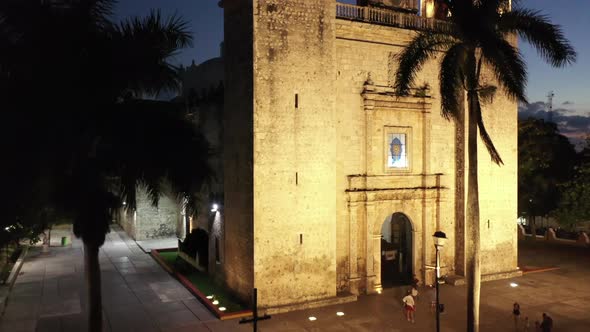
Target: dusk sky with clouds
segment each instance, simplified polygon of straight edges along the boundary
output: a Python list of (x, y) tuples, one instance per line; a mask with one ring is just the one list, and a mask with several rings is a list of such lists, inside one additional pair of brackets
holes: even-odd
[[(554, 106), (556, 113), (552, 119), (561, 121), (560, 129), (566, 134), (566, 126), (573, 132), (589, 132), (590, 118), (586, 119), (590, 114), (590, 43), (586, 37), (590, 30), (590, 21), (588, 17), (590, 10), (590, 0), (520, 0), (520, 6), (541, 11), (549, 17), (553, 23), (561, 25), (566, 36), (572, 43), (578, 53), (578, 60), (574, 65), (564, 68), (554, 69), (540, 59), (535, 51), (525, 43), (520, 44), (529, 71), (527, 95), (531, 104), (520, 107), (522, 117), (531, 114), (540, 117), (547, 117), (540, 108), (539, 102), (545, 102), (548, 91), (555, 91)], [(223, 10), (217, 6), (219, 0), (120, 0), (116, 10), (117, 18), (148, 14), (151, 8), (160, 8), (164, 14), (178, 13), (189, 22), (190, 28), (194, 35), (194, 47), (186, 50), (177, 56), (176, 63), (190, 64), (193, 59), (197, 64), (219, 55), (219, 45), (223, 38)], [(563, 121), (576, 120), (571, 123), (576, 129)], [(354, 3), (357, 0), (344, 0), (341, 2)]]

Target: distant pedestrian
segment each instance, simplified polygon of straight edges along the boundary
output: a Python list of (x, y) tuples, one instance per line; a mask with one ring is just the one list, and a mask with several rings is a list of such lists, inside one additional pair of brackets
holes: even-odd
[(542, 332), (551, 332), (553, 325), (553, 321), (551, 317), (545, 313), (543, 313), (542, 316), (543, 318), (540, 326)]
[(524, 318), (523, 327), (523, 332), (528, 332), (530, 327), (530, 324), (528, 316)]
[(411, 290), (411, 294), (415, 301), (417, 302), (418, 300), (419, 293), (417, 288), (416, 286), (412, 286)]
[(414, 318), (415, 306), (415, 302), (410, 290), (408, 290), (406, 295), (402, 300), (404, 304), (404, 309), (407, 321), (411, 321), (413, 323), (415, 322)]
[(518, 324), (520, 316), (520, 306), (516, 301), (513, 305), (513, 308), (512, 312), (514, 320), (515, 328), (518, 329)]

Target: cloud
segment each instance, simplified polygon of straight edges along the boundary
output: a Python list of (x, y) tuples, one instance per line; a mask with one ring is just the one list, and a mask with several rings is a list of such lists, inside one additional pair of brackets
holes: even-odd
[(518, 109), (518, 119), (536, 118), (541, 119), (548, 120), (549, 116), (548, 112), (546, 110), (545, 103), (540, 101), (528, 104), (522, 104), (524, 103), (519, 104)]
[(572, 105), (575, 103), (571, 101), (565, 101), (561, 104), (564, 105)]
[(558, 108), (553, 110), (554, 112), (562, 114), (573, 114), (577, 113), (577, 111), (572, 109)]
[[(523, 120), (529, 118), (537, 118), (547, 121), (551, 120), (557, 124), (560, 132), (571, 140), (575, 145), (581, 139), (583, 139), (590, 131), (590, 117), (586, 115), (579, 115), (581, 112), (565, 108), (554, 109), (553, 114), (549, 114), (546, 109), (546, 104), (541, 101), (540, 101), (529, 104), (520, 104), (518, 108), (518, 119)], [(570, 102), (568, 105), (574, 104)]]

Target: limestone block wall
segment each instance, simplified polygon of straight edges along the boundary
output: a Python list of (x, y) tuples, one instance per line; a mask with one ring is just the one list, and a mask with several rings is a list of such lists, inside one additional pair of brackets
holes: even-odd
[(336, 267), (335, 262), (336, 242), (336, 194), (335, 190), (336, 158), (336, 131), (334, 101), (334, 41), (335, 4), (333, 0), (257, 0), (254, 9), (254, 234), (254, 263), (255, 281), (261, 306), (272, 307), (332, 297), (336, 295)]
[[(357, 271), (351, 265), (349, 245), (348, 233), (365, 232), (366, 228), (357, 230), (353, 229), (347, 211), (348, 200), (346, 190), (348, 185), (346, 175), (358, 174), (401, 176), (442, 173), (446, 179), (444, 186), (448, 193), (441, 199), (438, 211), (427, 211), (419, 197), (417, 202), (408, 202), (401, 205), (394, 200), (380, 207), (381, 214), (366, 214), (368, 224), (382, 224), (385, 220), (383, 212), (389, 208), (389, 213), (402, 212), (419, 225), (420, 232), (415, 234), (415, 240), (419, 241), (415, 255), (419, 260), (415, 261), (417, 274), (422, 281), (426, 272), (422, 265), (434, 263), (434, 249), (431, 236), (436, 226), (445, 231), (450, 238), (454, 239), (455, 203), (454, 194), (455, 158), (454, 140), (455, 136), (455, 124), (444, 119), (440, 114), (440, 100), (438, 93), (437, 60), (426, 63), (417, 80), (418, 85), (427, 83), (431, 86), (429, 116), (415, 110), (385, 109), (368, 112), (364, 110), (362, 94), (369, 72), (375, 85), (386, 86), (394, 84), (392, 78), (397, 66), (394, 56), (399, 53), (416, 32), (409, 30), (344, 20), (336, 20), (336, 51), (337, 77), (336, 84), (337, 96), (336, 105), (338, 121), (337, 165), (338, 219), (338, 250), (339, 286), (344, 283), (349, 274), (354, 278), (363, 273), (361, 269)], [(397, 174), (384, 171), (384, 131), (388, 127), (411, 127), (411, 169)], [(443, 261), (449, 273), (453, 273), (455, 244), (451, 240), (443, 255)], [(366, 259), (367, 253), (357, 258), (360, 264)], [(436, 206), (431, 199), (428, 206)], [(423, 224), (428, 228), (422, 231)]]
[(136, 191), (136, 211), (134, 217), (135, 230), (132, 234), (135, 240), (141, 240), (176, 236), (177, 230), (178, 222), (181, 217), (181, 208), (176, 199), (169, 195), (161, 195), (157, 208), (153, 206), (149, 197), (145, 189), (139, 186)]
[[(483, 120), (488, 132), (504, 162), (502, 167), (492, 163), (488, 152), (481, 142), (478, 146), (479, 193), (482, 249), (482, 274), (512, 271), (517, 268), (517, 217), (517, 171), (518, 167), (517, 152), (517, 106), (515, 101), (508, 100), (500, 89), (497, 93), (492, 104), (482, 105)], [(484, 82), (496, 85), (489, 68), (485, 68)]]
[(135, 238), (135, 216), (134, 212), (125, 210), (125, 207), (123, 207), (118, 209), (117, 213), (116, 218), (117, 223), (122, 227), (127, 234), (133, 238)]
[(225, 282), (243, 301), (249, 301), (252, 288), (254, 287), (253, 235), (253, 221), (254, 217), (253, 204), (253, 115), (254, 105), (253, 86), (254, 82), (253, 49), (253, 0), (226, 0), (222, 2), (224, 10), (224, 40), (226, 53), (225, 62), (225, 94), (224, 99), (223, 136), (224, 148), (223, 159), (224, 181), (224, 201), (223, 208), (225, 225), (224, 230), (226, 240), (223, 244), (225, 252), (223, 267)]
[[(430, 84), (430, 111), (390, 109), (382, 105), (367, 113), (363, 92), (369, 75), (375, 86), (385, 87), (392, 84), (397, 64), (395, 57), (416, 33), (410, 30), (335, 19), (335, 0), (225, 0), (225, 44), (227, 53), (225, 66), (224, 149), (224, 250), (223, 269), (225, 282), (246, 300), (252, 287), (258, 287), (261, 307), (272, 307), (327, 298), (350, 289), (352, 280), (360, 287), (379, 286), (375, 253), (377, 230), (390, 214), (402, 211), (415, 225), (415, 271), (426, 277), (425, 265), (434, 264), (434, 248), (431, 234), (437, 229), (445, 231), (450, 240), (442, 254), (446, 273), (463, 272), (465, 180), (462, 127), (441, 117), (438, 77), (440, 56), (426, 64), (416, 80), (418, 84)], [(484, 273), (509, 271), (516, 267), (516, 105), (499, 94), (484, 118), (506, 164), (500, 168), (486, 161), (484, 146), (480, 145), (480, 196), (484, 257), (482, 264)], [(389, 127), (411, 128), (411, 168), (400, 174), (392, 174), (384, 168), (384, 131)], [(350, 193), (350, 175), (379, 180), (373, 193), (354, 195)], [(446, 193), (408, 187), (416, 178), (423, 181), (417, 187), (424, 188), (434, 174), (438, 182), (433, 186)], [(390, 178), (396, 178), (396, 188), (385, 187)], [(499, 254), (509, 258), (499, 262), (494, 259)], [(393, 195), (389, 190), (410, 190)]]
[[(447, 273), (463, 273), (464, 227), (465, 223), (463, 219), (466, 190), (462, 189), (466, 183), (463, 170), (465, 156), (461, 127), (443, 118), (440, 114), (440, 102), (438, 76), (439, 57), (426, 64), (416, 80), (418, 84), (429, 83), (432, 102), (431, 116), (427, 119), (403, 112), (364, 112), (361, 94), (370, 72), (373, 84), (383, 86), (392, 85), (397, 64), (394, 58), (414, 35), (414, 31), (339, 19), (336, 23), (336, 114), (338, 123), (337, 134), (337, 188), (338, 234), (337, 238), (338, 286), (345, 288), (347, 277), (356, 278), (361, 271), (356, 271), (351, 260), (350, 243), (355, 231), (347, 207), (357, 204), (349, 201), (345, 192), (348, 184), (345, 176), (356, 174), (383, 174), (382, 146), (378, 143), (384, 141), (381, 126), (408, 126), (412, 128), (413, 162), (410, 174), (444, 174), (446, 190), (450, 193), (441, 200), (436, 219), (426, 220), (432, 229), (439, 226), (451, 239), (442, 254), (443, 264), (448, 267)], [(486, 105), (484, 121), (505, 162), (505, 166), (499, 167), (491, 164), (485, 147), (480, 143), (480, 197), (482, 228), (482, 273), (510, 271), (516, 268), (516, 243), (514, 230), (516, 217), (516, 104), (499, 93), (494, 100), (493, 105)], [(425, 265), (433, 263), (434, 251), (430, 234), (425, 234), (424, 239), (426, 253), (420, 253), (424, 258)], [(500, 262), (496, 259), (498, 252), (509, 258)], [(395, 206), (392, 202), (391, 213), (402, 212), (411, 215), (413, 211), (394, 211)], [(367, 220), (361, 223), (362, 228), (375, 221)], [(364, 264), (363, 260), (368, 258), (358, 256), (358, 264)], [(379, 217), (364, 213), (367, 219)]]

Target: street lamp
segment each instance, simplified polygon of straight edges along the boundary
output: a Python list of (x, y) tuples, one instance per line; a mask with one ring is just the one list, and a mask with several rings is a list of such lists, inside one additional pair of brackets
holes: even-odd
[(444, 246), (447, 240), (446, 234), (441, 231), (436, 231), (433, 236), (434, 240), (434, 244), (436, 251), (436, 278), (435, 282), (436, 292), (436, 332), (440, 332), (440, 316), (439, 293), (439, 289), (440, 269), (440, 251)]

